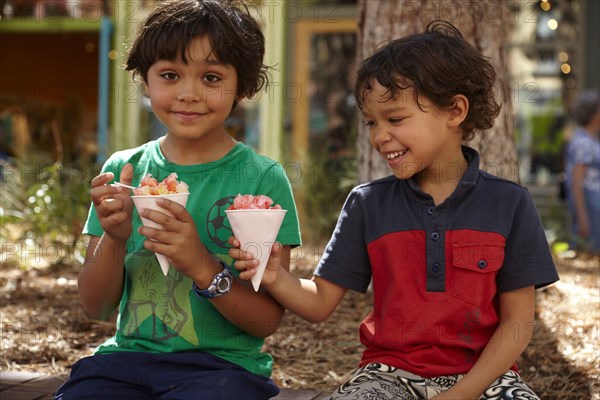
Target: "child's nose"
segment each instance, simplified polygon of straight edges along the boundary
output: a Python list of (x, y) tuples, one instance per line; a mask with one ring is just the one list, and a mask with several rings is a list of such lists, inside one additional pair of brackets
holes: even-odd
[(371, 132), (371, 138), (373, 143), (379, 145), (383, 144), (390, 140), (392, 136), (386, 128), (385, 126), (379, 126), (374, 128), (373, 128)]
[(177, 100), (182, 101), (188, 103), (201, 101), (203, 96), (202, 91), (202, 85), (197, 85), (193, 82), (183, 82), (181, 86), (177, 96)]

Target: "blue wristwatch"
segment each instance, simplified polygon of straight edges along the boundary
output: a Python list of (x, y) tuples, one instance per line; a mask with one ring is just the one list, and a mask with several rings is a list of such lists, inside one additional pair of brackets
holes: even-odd
[(196, 296), (199, 298), (212, 298), (216, 297), (221, 296), (229, 292), (232, 286), (233, 281), (233, 277), (230, 268), (223, 261), (219, 261), (224, 268), (223, 270), (215, 275), (211, 283), (207, 289), (201, 290), (193, 281), (192, 288)]

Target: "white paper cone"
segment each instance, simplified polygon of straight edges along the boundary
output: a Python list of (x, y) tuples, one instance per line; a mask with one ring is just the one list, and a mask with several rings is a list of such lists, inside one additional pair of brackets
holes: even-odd
[(168, 258), (165, 256), (161, 254), (157, 253), (155, 253), (156, 258), (157, 258), (161, 268), (164, 275), (165, 276), (167, 276), (169, 269), (170, 264)]
[(240, 241), (241, 249), (251, 252), (259, 261), (257, 272), (251, 279), (254, 290), (258, 291), (271, 251), (271, 249), (276, 239), (287, 210), (275, 209), (249, 209), (245, 210), (225, 210), (230, 223), (234, 236)]
[[(185, 207), (190, 193), (179, 193), (175, 194), (157, 195), (132, 196), (132, 199), (139, 214), (144, 209), (150, 209), (159, 211), (170, 216), (174, 216), (171, 212), (157, 205), (156, 200), (160, 198), (165, 198), (178, 203)], [(164, 275), (168, 275), (169, 265), (168, 258), (164, 255), (155, 253)], [(164, 229), (161, 225), (142, 217), (140, 217), (144, 226), (146, 226), (157, 229)]]

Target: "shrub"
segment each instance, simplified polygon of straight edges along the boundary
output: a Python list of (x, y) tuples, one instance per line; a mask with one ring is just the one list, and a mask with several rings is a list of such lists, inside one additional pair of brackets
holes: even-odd
[[(17, 247), (25, 248), (33, 246), (37, 249), (51, 247), (55, 250), (60, 250), (59, 255), (53, 255), (51, 263), (64, 262), (67, 257), (81, 262), (82, 243), (80, 243), (81, 231), (86, 218), (90, 203), (89, 194), (89, 183), (93, 176), (97, 175), (100, 169), (98, 165), (92, 164), (85, 166), (77, 164), (68, 165), (59, 163), (49, 164), (29, 163), (11, 160), (9, 162), (1, 161), (0, 180), (2, 184), (0, 188), (0, 233), (2, 237), (3, 260), (12, 252), (5, 251), (8, 247), (13, 250)], [(26, 261), (22, 255), (21, 264), (26, 267)]]

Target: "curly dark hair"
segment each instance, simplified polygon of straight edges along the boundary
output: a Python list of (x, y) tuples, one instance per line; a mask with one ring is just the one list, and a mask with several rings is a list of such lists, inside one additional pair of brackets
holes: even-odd
[(147, 84), (147, 74), (150, 67), (158, 60), (174, 60), (179, 56), (187, 64), (187, 50), (191, 41), (200, 36), (207, 35), (215, 55), (220, 62), (235, 67), (238, 77), (237, 98), (251, 97), (268, 83), (268, 68), (263, 62), (265, 47), (265, 39), (257, 22), (252, 16), (248, 7), (242, 0), (172, 0), (159, 3), (159, 7), (150, 14), (141, 28), (129, 52), (125, 69), (133, 72), (134, 77), (138, 74)]
[(494, 87), (496, 74), (488, 59), (465, 40), (459, 30), (446, 21), (432, 21), (427, 27), (424, 33), (411, 35), (388, 42), (363, 62), (359, 70), (354, 92), (359, 108), (363, 109), (365, 98), (370, 93), (374, 79), (388, 90), (389, 99), (396, 98), (402, 90), (413, 87), (415, 100), (421, 109), (419, 102), (420, 96), (424, 96), (441, 109), (452, 107), (454, 95), (463, 94), (469, 101), (469, 112), (461, 125), (463, 132), (463, 140), (472, 139), (475, 130), (491, 128), (500, 110), (500, 106), (495, 99)]

